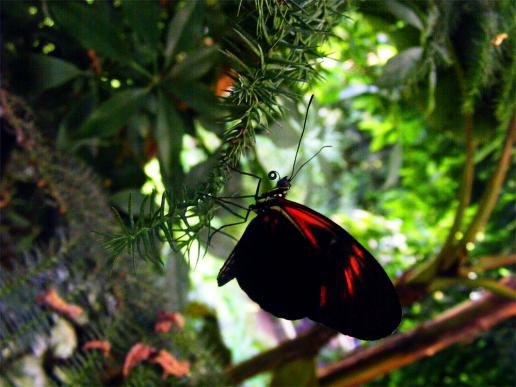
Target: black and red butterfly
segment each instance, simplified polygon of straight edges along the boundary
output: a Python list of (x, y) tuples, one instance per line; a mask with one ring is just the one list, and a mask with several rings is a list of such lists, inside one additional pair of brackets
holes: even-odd
[(275, 188), (265, 194), (259, 194), (261, 179), (257, 176), (246, 173), (259, 179), (254, 204), (249, 207), (245, 221), (252, 210), (256, 214), (218, 274), (217, 280), (220, 287), (236, 277), (241, 288), (263, 309), (278, 317), (293, 320), (307, 317), (345, 334), (364, 340), (376, 340), (391, 334), (400, 323), (401, 309), (397, 294), (389, 278), (381, 266), (363, 246), (341, 227), (323, 215), (303, 205), (286, 199), (286, 195), (296, 174), (293, 166), (291, 177), (280, 178), (276, 171), (271, 171), (268, 176), (271, 180), (279, 178)]

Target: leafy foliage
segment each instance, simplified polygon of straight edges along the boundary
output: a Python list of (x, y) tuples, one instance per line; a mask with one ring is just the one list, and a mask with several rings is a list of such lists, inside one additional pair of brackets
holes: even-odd
[[(413, 2), (390, 2), (375, 8), (370, 2), (357, 3), (357, 12), (337, 33), (342, 40), (330, 46), (347, 65), (346, 69), (334, 65), (317, 94), (323, 104), (337, 106), (343, 109), (348, 120), (343, 126), (357, 126), (360, 134), (370, 141), (370, 149), (380, 157), (379, 166), (370, 172), (381, 184), (382, 192), (375, 189), (364, 189), (371, 194), (363, 198), (365, 204), (377, 203), (383, 213), (395, 213), (403, 220), (402, 231), (418, 256), (433, 255), (439, 241), (444, 240), (456, 208), (448, 206), (457, 196), (465, 162), (466, 130), (467, 117), (473, 115), (474, 141), (478, 146), (475, 159), (480, 174), (476, 176), (473, 203), (477, 201), (482, 186), (493, 169), (497, 146), (502, 140), (501, 130), (505, 131), (514, 112), (513, 100), (505, 99), (507, 87), (514, 91), (514, 82), (510, 81), (513, 62), (509, 56), (513, 46), (506, 41), (497, 47), (490, 41), (497, 35), (492, 32), (486, 33), (482, 19), (487, 11), (496, 13), (488, 23), (495, 24), (498, 33), (511, 29), (511, 15), (514, 10), (514, 4), (502, 2), (495, 3)], [(478, 83), (471, 67), (472, 63), (493, 68), (492, 72), (482, 73), (491, 80)], [(490, 54), (483, 59), (491, 64), (478, 63), (479, 54), (466, 46), (485, 47), (487, 43)], [(485, 106), (496, 104), (506, 114), (498, 120), (489, 113), (485, 114)], [(478, 104), (460, 112), (455, 107), (470, 105), (473, 93)], [(344, 79), (347, 86), (339, 95), (334, 92)], [(484, 15), (476, 17), (481, 8)], [(467, 228), (467, 220), (462, 227)]]
[[(229, 317), (198, 304), (186, 306), (190, 257), (200, 256), (212, 227), (234, 222), (239, 212), (214, 196), (254, 192), (255, 180), (229, 172), (239, 164), (263, 176), (268, 169), (289, 168), (299, 136), (303, 107), (296, 105), (302, 93), (317, 80), (316, 98), (299, 158), (307, 160), (322, 146), (331, 144), (298, 175), (290, 197), (329, 215), (374, 251), (391, 276), (416, 279), (429, 295), (407, 306), (401, 332), (414, 328), (512, 272), (514, 267), (500, 267), (496, 260), (510, 258), (514, 248), (514, 178), (511, 173), (487, 224), (465, 240), (477, 215), (484, 210), (491, 177), (497, 170), (506, 132), (515, 112), (514, 2), (356, 1), (344, 18), (338, 1), (150, 1), (144, 9), (132, 1), (8, 2), (3, 6), (2, 82), (10, 90), (2, 95), (2, 118), (10, 121), (2, 127), (1, 240), (0, 302), (1, 370), (7, 380), (16, 381), (26, 358), (44, 351), (40, 359), (47, 377), (76, 384), (115, 384), (124, 380), (119, 370), (129, 349), (139, 340), (192, 363), (192, 375), (185, 379), (170, 377), (167, 384), (227, 384), (220, 370), (286, 337), (280, 324), (260, 314), (251, 330), (242, 310), (255, 311), (232, 289), (214, 292), (210, 286), (220, 265), (211, 257), (226, 257), (233, 242), (219, 233), (210, 248), (209, 274), (198, 268), (192, 275), (194, 295), (222, 304)], [(485, 372), (477, 364), (496, 352), (511, 361), (508, 332), (504, 326), (476, 340), (470, 348), (460, 345), (374, 383), (393, 384), (432, 382), (438, 384), (511, 384), (508, 363), (501, 361)], [(80, 324), (33, 302), (51, 286), (68, 302), (84, 307), (86, 320)], [(183, 310), (187, 321), (184, 330), (158, 335), (153, 330), (157, 311), (163, 307)], [(145, 361), (133, 369), (125, 384), (162, 384), (160, 367)], [(63, 356), (53, 347), (35, 340), (35, 334), (47, 341), (62, 328), (73, 332), (77, 344), (71, 356)], [(300, 361), (306, 372), (297, 373), (295, 363), (276, 370), (274, 383), (295, 378), (313, 385), (316, 361)], [(341, 338), (326, 349), (318, 362), (337, 359), (362, 343)], [(113, 344), (112, 358), (80, 348), (85, 341), (106, 338)], [(462, 176), (467, 163), (475, 165), (467, 200)], [(11, 93), (22, 94), (36, 112), (35, 118)], [(445, 263), (440, 252), (448, 239), (452, 248)], [(105, 235), (112, 254), (108, 256), (99, 243)], [(145, 198), (141, 187), (153, 186), (155, 193)], [(452, 286), (438, 288), (435, 275)], [(227, 231), (229, 236), (239, 235), (242, 225)], [(289, 328), (301, 333), (307, 321)], [(486, 270), (486, 257), (499, 266)], [(135, 256), (150, 260), (155, 266), (142, 264)], [(232, 343), (231, 355), (222, 340)], [(108, 266), (110, 258), (123, 264)]]
[[(230, 76), (234, 82), (231, 92), (224, 102), (230, 112), (224, 119), (232, 125), (225, 131), (221, 148), (214, 152), (219, 155), (218, 166), (212, 170), (209, 180), (195, 193), (172, 198), (169, 194), (163, 194), (159, 210), (159, 218), (152, 210), (140, 212), (142, 221), (124, 228), (124, 233), (107, 242), (107, 246), (118, 252), (126, 246), (132, 253), (135, 245), (141, 248), (141, 256), (156, 256), (150, 248), (152, 240), (159, 239), (159, 230), (163, 232), (172, 249), (179, 250), (185, 247), (187, 256), (194, 241), (200, 249), (198, 234), (203, 227), (210, 226), (214, 201), (213, 195), (219, 191), (228, 175), (228, 169), (235, 166), (245, 150), (253, 144), (256, 130), (265, 130), (280, 112), (279, 98), (297, 98), (292, 91), (301, 83), (309, 82), (315, 75), (315, 60), (321, 55), (315, 48), (331, 26), (337, 11), (334, 4), (309, 1), (300, 6), (293, 2), (270, 4), (243, 2), (239, 8), (242, 18), (234, 28), (238, 42), (226, 41), (227, 48), (221, 50), (229, 60)], [(186, 84), (181, 83), (173, 85), (166, 81), (165, 86), (179, 98), (187, 102), (204, 102), (203, 97), (191, 92)], [(172, 127), (177, 120), (169, 111), (168, 118), (158, 115), (158, 131), (162, 120), (165, 127)], [(257, 39), (250, 36), (248, 25), (256, 25), (258, 30)], [(165, 143), (177, 144), (180, 140), (161, 135)], [(194, 226), (188, 222), (188, 218), (195, 218)], [(182, 224), (179, 230), (172, 229), (176, 224)], [(174, 236), (174, 231), (179, 231), (179, 236)], [(239, 58), (246, 58), (247, 64)]]
[[(121, 128), (125, 127), (126, 146), (131, 150), (125, 168), (136, 180), (141, 179), (134, 161), (141, 163), (157, 155), (167, 194), (163, 195), (159, 212), (148, 209), (140, 214), (140, 220), (125, 227), (107, 243), (115, 255), (124, 250), (133, 253), (138, 250), (144, 258), (151, 258), (159, 266), (159, 259), (153, 247), (157, 241), (166, 240), (174, 250), (189, 249), (198, 239), (199, 229), (208, 226), (212, 217), (213, 195), (219, 191), (228, 176), (228, 168), (235, 166), (245, 150), (253, 145), (255, 130), (265, 130), (281, 110), (279, 97), (296, 98), (294, 89), (314, 78), (316, 61), (321, 55), (316, 49), (338, 18), (338, 1), (271, 2), (258, 0), (254, 2), (219, 2), (188, 1), (175, 4), (152, 2), (140, 13), (140, 7), (130, 0), (111, 5), (103, 2), (61, 4), (53, 2), (42, 8), (34, 7), (33, 15), (51, 28), (34, 30), (36, 47), (42, 45), (39, 36), (50, 42), (58, 57), (51, 56), (45, 63), (27, 61), (17, 53), (22, 50), (34, 51), (27, 40), (18, 46), (7, 45), (7, 58), (11, 71), (27, 68), (37, 78), (29, 78), (30, 84), (44, 78), (41, 90), (51, 93), (58, 86), (73, 86), (79, 101), (59, 101), (66, 111), (58, 134), (61, 149), (71, 149), (90, 159), (98, 151), (105, 163), (94, 163), (101, 168), (110, 160), (109, 144), (116, 141)], [(221, 145), (211, 151), (204, 147), (206, 161), (198, 167), (211, 172), (193, 186), (184, 186), (191, 182), (180, 162), (184, 136), (197, 136), (202, 126), (221, 138)], [(7, 11), (11, 18), (7, 30), (16, 40), (16, 22), (23, 22), (34, 29), (34, 21), (22, 16), (27, 5), (9, 4)], [(225, 79), (232, 91), (221, 106), (216, 98), (226, 92), (217, 88), (218, 81)], [(90, 62), (90, 69), (78, 71), (85, 63), (85, 51)], [(237, 14), (230, 29), (224, 27)], [(90, 19), (95, 18), (95, 29), (90, 28)], [(62, 73), (59, 79), (51, 80), (55, 73)], [(193, 224), (184, 220), (194, 218)]]
[[(18, 380), (12, 363), (30, 354), (44, 352), (48, 378), (57, 383), (88, 385), (106, 383), (126, 383), (130, 385), (146, 385), (149, 380), (155, 380), (155, 385), (184, 385), (184, 381), (171, 376), (164, 382), (154, 366), (144, 366), (145, 371), (138, 368), (125, 382), (116, 367), (124, 363), (124, 358), (133, 344), (139, 341), (170, 349), (179, 359), (194, 357), (189, 380), (195, 384), (201, 384), (208, 379), (213, 384), (224, 383), (214, 354), (205, 348), (209, 342), (197, 340), (196, 326), (190, 322), (184, 330), (173, 330), (162, 335), (155, 331), (156, 313), (166, 306), (179, 308), (171, 303), (172, 290), (164, 288), (164, 283), (153, 280), (155, 273), (150, 270), (127, 271), (123, 268), (107, 269), (107, 256), (94, 233), (84, 232), (84, 228), (109, 233), (116, 225), (111, 217), (107, 202), (97, 179), (84, 164), (53, 149), (43, 141), (33, 122), (25, 119), (32, 117), (22, 101), (2, 91), (3, 106), (8, 127), (17, 133), (21, 146), (4, 170), (8, 179), (3, 181), (2, 192), (27, 191), (26, 184), (36, 185), (35, 195), (42, 190), (47, 196), (47, 207), (59, 208), (55, 231), (39, 241), (41, 248), (26, 251), (22, 260), (13, 252), (12, 256), (3, 256), (4, 268), (0, 276), (0, 329), (2, 341), (1, 354), (4, 381)], [(84, 312), (76, 319), (72, 316), (60, 316), (55, 310), (38, 305), (37, 299), (49, 289), (57, 289), (58, 294), (65, 295), (66, 301), (78, 305)], [(107, 358), (83, 349), (85, 342), (99, 339), (108, 341), (113, 349)], [(63, 325), (70, 330), (68, 341), (72, 353), (63, 354), (53, 342)], [(8, 221), (4, 225), (9, 232), (3, 237), (10, 244), (17, 240), (16, 227)], [(33, 212), (44, 212), (44, 207), (32, 208)], [(15, 206), (8, 205), (8, 211), (16, 212)], [(36, 335), (41, 335), (43, 343), (35, 340)]]
[[(2, 266), (10, 268), (1, 277), (2, 335), (2, 369), (7, 371), (5, 380), (16, 380), (17, 365), (30, 354), (43, 350), (46, 376), (55, 381), (82, 385), (123, 382), (118, 368), (134, 342), (141, 341), (169, 350), (181, 359), (189, 359), (192, 364), (190, 384), (224, 384), (219, 368), (228, 363), (227, 351), (216, 334), (197, 334), (196, 329), (218, 329), (207, 316), (177, 332), (160, 337), (152, 330), (157, 310), (165, 304), (177, 308), (186, 303), (181, 289), (186, 279), (180, 252), (200, 247), (198, 233), (210, 223), (214, 210), (213, 194), (223, 186), (230, 166), (234, 166), (245, 150), (253, 147), (255, 130), (263, 131), (280, 111), (279, 95), (297, 99), (294, 88), (313, 77), (318, 44), (337, 19), (337, 2), (306, 1), (301, 4), (286, 2), (149, 2), (143, 11), (132, 1), (113, 2), (96, 1), (65, 3), (6, 3), (5, 43), (3, 50), (6, 84), (10, 90), (2, 92), (2, 113), (8, 124), (2, 134), (7, 138), (9, 162), (3, 187), (7, 219), (2, 237), (9, 249), (2, 257)], [(102, 189), (139, 200), (138, 191), (145, 180), (142, 166), (157, 156), (165, 189), (157, 206), (153, 196), (142, 200), (135, 213), (122, 207), (115, 214), (121, 228), (117, 228)], [(80, 321), (67, 321), (34, 301), (47, 289), (54, 289), (64, 302), (80, 306), (86, 312)], [(67, 327), (76, 342), (71, 355), (63, 356), (47, 345), (39, 350), (33, 335), (53, 336), (57, 325)], [(170, 285), (152, 278), (157, 274), (150, 267), (116, 265), (107, 271), (109, 260), (128, 257), (127, 252), (134, 255), (138, 252), (169, 273), (175, 273)], [(146, 364), (136, 367), (125, 383), (133, 385), (162, 384), (156, 366)], [(198, 137), (202, 158), (198, 165), (182, 161), (183, 142)], [(107, 340), (113, 347), (111, 358), (81, 348), (89, 340)], [(166, 240), (177, 253), (164, 266), (158, 241)], [(107, 257), (99, 242), (101, 235), (111, 235), (112, 255)], [(36, 119), (11, 92), (25, 95), (38, 114)], [(224, 85), (238, 91), (219, 104)], [(201, 170), (202, 182), (186, 173), (194, 166)], [(77, 156), (93, 167), (102, 180), (76, 160)], [(57, 139), (57, 149), (45, 143), (47, 137)], [(171, 377), (166, 381), (174, 385), (185, 382)], [(214, 136), (216, 144), (202, 142)], [(25, 261), (20, 263), (19, 254), (25, 254)], [(217, 361), (218, 353), (226, 360)], [(49, 206), (39, 205), (45, 199)]]

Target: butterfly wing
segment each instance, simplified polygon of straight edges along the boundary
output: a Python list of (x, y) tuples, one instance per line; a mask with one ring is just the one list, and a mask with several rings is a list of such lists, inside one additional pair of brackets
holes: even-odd
[(389, 278), (381, 266), (367, 250), (347, 232), (328, 218), (303, 205), (283, 199), (277, 199), (281, 208), (302, 233), (309, 242), (313, 250), (313, 257), (318, 261), (312, 275), (318, 276), (319, 298), (307, 316), (342, 333), (365, 340), (375, 340), (391, 334), (399, 324), (401, 317), (401, 308), (397, 294)]
[(219, 287), (223, 286), (230, 281), (236, 277), (236, 247), (231, 253), (220, 270), (217, 278), (217, 282)]
[(401, 310), (397, 295), (387, 275), (369, 252), (341, 227), (324, 216), (300, 204), (281, 198), (277, 198), (269, 202), (250, 223), (245, 232), (221, 270), (218, 277), (219, 287), (235, 277), (244, 291), (265, 310), (279, 317), (293, 320), (308, 317), (343, 333), (362, 339), (376, 339), (389, 335), (397, 326), (401, 318)]
[(314, 262), (309, 245), (303, 236), (281, 212), (270, 209), (266, 209), (258, 214), (250, 223), (219, 273), (218, 278), (219, 287), (235, 277), (241, 287), (253, 301), (259, 304), (261, 308), (279, 317), (292, 320), (306, 317), (310, 311), (310, 306), (317, 302), (317, 278), (313, 278), (313, 267)]

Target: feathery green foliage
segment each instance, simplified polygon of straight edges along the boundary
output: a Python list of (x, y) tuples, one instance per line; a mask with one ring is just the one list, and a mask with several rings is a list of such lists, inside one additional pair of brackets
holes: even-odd
[(200, 256), (201, 243), (207, 243), (198, 239), (202, 228), (210, 228), (214, 205), (218, 203), (215, 197), (226, 181), (230, 168), (235, 167), (246, 150), (253, 146), (255, 131), (265, 131), (282, 112), (281, 99), (297, 99), (300, 95), (296, 92), (316, 77), (317, 60), (323, 55), (318, 48), (340, 18), (339, 9), (340, 1), (271, 2), (266, 0), (258, 0), (254, 2), (241, 2), (236, 23), (233, 29), (237, 39), (225, 41), (225, 47), (222, 51), (229, 61), (231, 69), (229, 73), (234, 82), (230, 93), (223, 103), (229, 113), (225, 118), (229, 125), (224, 134), (221, 147), (217, 150), (218, 164), (210, 173), (209, 179), (195, 192), (179, 195), (167, 192), (162, 195), (161, 203), (157, 209), (152, 207), (152, 197), (149, 201), (149, 209), (145, 210), (142, 202), (139, 220), (124, 225), (123, 219), (119, 217), (123, 232), (107, 238), (105, 245), (115, 255), (125, 250), (134, 256), (135, 251), (142, 257), (159, 264), (154, 246), (156, 241), (166, 240), (173, 250), (182, 250), (188, 257), (193, 244), (197, 249), (196, 257)]
[[(68, 320), (78, 343), (71, 356), (61, 360), (51, 347), (44, 348), (49, 377), (55, 381), (83, 385), (124, 381), (119, 371), (111, 377), (112, 367), (120, 367), (131, 346), (138, 342), (167, 349), (181, 360), (191, 360), (190, 384), (224, 384), (219, 371), (228, 363), (228, 354), (217, 335), (195, 332), (215, 329), (210, 317), (186, 326), (184, 330), (160, 337), (152, 330), (157, 311), (170, 303), (171, 294), (163, 289), (164, 282), (153, 279), (153, 269), (136, 265), (135, 255), (151, 260), (161, 270), (165, 269), (160, 257), (162, 240), (169, 243), (178, 261), (182, 252), (187, 256), (201, 254), (200, 234), (208, 229), (218, 202), (213, 196), (225, 185), (229, 168), (235, 166), (246, 150), (253, 148), (255, 131), (264, 131), (281, 114), (281, 98), (298, 99), (301, 88), (315, 77), (320, 44), (339, 18), (340, 1), (308, 1), (298, 2), (186, 2), (158, 7), (155, 1), (144, 14), (137, 13), (130, 1), (112, 5), (104, 2), (37, 5), (28, 13), (24, 4), (8, 4), (8, 40), (18, 41), (17, 47), (8, 44), (6, 57), (11, 76), (18, 70), (23, 71), (33, 91), (18, 83), (13, 88), (23, 94), (53, 94), (52, 98), (38, 99), (38, 110), (46, 104), (62, 119), (57, 131), (57, 146), (66, 152), (77, 154), (101, 168), (104, 179), (101, 183), (92, 172), (73, 157), (44, 143), (25, 104), (8, 92), (3, 92), (2, 109), (11, 109), (6, 116), (20, 149), (18, 158), (12, 154), (9, 187), (30, 183), (51, 203), (52, 217), (58, 220), (61, 235), (35, 235), (42, 247), (38, 251), (27, 241), (26, 264), (17, 263), (1, 277), (3, 344), (2, 369), (14, 370), (8, 366), (34, 350), (34, 334), (51, 335), (61, 318), (34, 300), (48, 289), (54, 289), (68, 302), (80, 306), (86, 312), (80, 321)], [(118, 184), (109, 159), (109, 144), (116, 143), (120, 128), (127, 127), (128, 148), (137, 155), (137, 167), (157, 155), (166, 192), (145, 198), (134, 210), (131, 196), (128, 211), (116, 210), (112, 216), (100, 185)], [(184, 186), (187, 177), (179, 161), (183, 135), (195, 135), (197, 124), (221, 137), (221, 145), (209, 154), (210, 172), (192, 186)], [(14, 25), (25, 25), (33, 36), (57, 47), (56, 57), (30, 53), (26, 62), (19, 53), (34, 51), (31, 41), (19, 38)], [(149, 380), (161, 384), (159, 367), (142, 363), (125, 382), (129, 385), (148, 385)], [(232, 79), (232, 92), (218, 106), (212, 82), (222, 76), (221, 68)], [(82, 345), (89, 340), (108, 340), (113, 347), (110, 360), (96, 352), (82, 351)], [(37, 119), (46, 131), (55, 132), (55, 117), (42, 116)], [(141, 174), (127, 161), (126, 178), (141, 179)], [(71, 87), (77, 98), (62, 99), (58, 89)], [(228, 22), (206, 17), (208, 11), (224, 18), (231, 14), (231, 29), (225, 27)], [(126, 259), (132, 256), (135, 265), (110, 265), (114, 259)], [(112, 254), (106, 255), (99, 242), (105, 235)], [(12, 204), (7, 207), (13, 218), (21, 210)], [(202, 39), (206, 25), (215, 41)], [(144, 30), (135, 21), (135, 16), (147, 19)], [(12, 171), (21, 158), (27, 167)], [(87, 51), (90, 67), (85, 70), (83, 55)], [(185, 382), (169, 376), (167, 385)], [(95, 30), (88, 27), (93, 16), (96, 22)]]

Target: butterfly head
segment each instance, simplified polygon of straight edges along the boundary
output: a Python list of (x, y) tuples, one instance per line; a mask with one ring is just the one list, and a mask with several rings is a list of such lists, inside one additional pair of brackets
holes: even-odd
[(276, 184), (276, 188), (285, 190), (289, 190), (291, 187), (291, 182), (289, 178), (288, 177), (284, 177), (280, 179), (279, 179), (277, 183)]
[(291, 178), (287, 176), (283, 177), (280, 177), (279, 173), (276, 171), (270, 171), (268, 174), (268, 178), (271, 180), (277, 180), (276, 185), (276, 187), (270, 192), (269, 192), (267, 196), (285, 196), (291, 187)]

